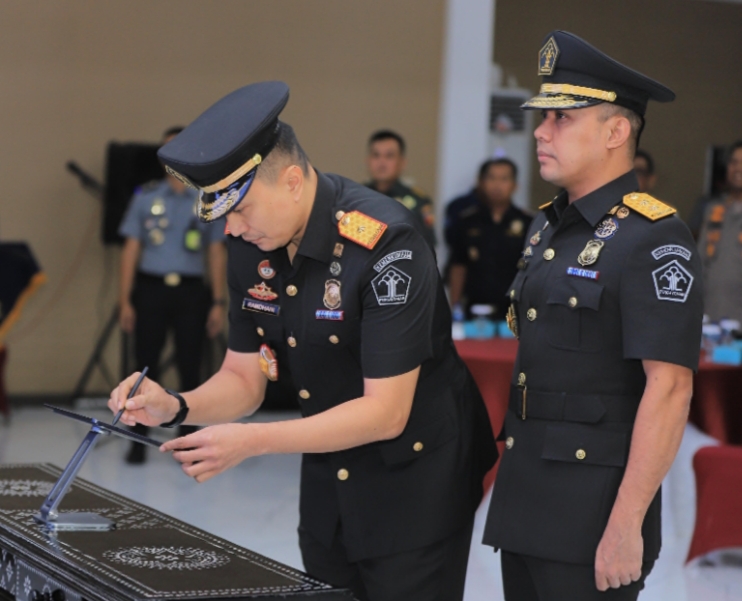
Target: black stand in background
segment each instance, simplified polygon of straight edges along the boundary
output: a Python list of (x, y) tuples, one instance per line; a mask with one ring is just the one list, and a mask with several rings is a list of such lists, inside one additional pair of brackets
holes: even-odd
[[(118, 306), (114, 306), (107, 322), (95, 345), (93, 350), (87, 361), (84, 369), (69, 399), (71, 403), (82, 396), (96, 367), (98, 367), (110, 388), (113, 389), (118, 382), (112, 375), (104, 361), (103, 355), (112, 334), (115, 330), (118, 323), (119, 310)], [(78, 166), (75, 162), (69, 161), (66, 165), (67, 169), (78, 178), (82, 188), (97, 200), (104, 201), (105, 186)], [(129, 341), (128, 336), (122, 335), (121, 362), (121, 374), (128, 374)]]

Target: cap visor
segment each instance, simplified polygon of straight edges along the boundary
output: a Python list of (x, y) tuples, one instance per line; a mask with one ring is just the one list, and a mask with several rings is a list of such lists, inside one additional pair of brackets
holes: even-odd
[(522, 110), (530, 110), (563, 109), (562, 110), (583, 108), (602, 103), (602, 100), (564, 94), (539, 94), (521, 105)]
[(254, 180), (257, 169), (255, 169), (231, 186), (221, 192), (207, 193), (201, 190), (198, 205), (198, 216), (200, 221), (205, 222), (212, 222), (227, 214), (237, 206), (248, 192)]

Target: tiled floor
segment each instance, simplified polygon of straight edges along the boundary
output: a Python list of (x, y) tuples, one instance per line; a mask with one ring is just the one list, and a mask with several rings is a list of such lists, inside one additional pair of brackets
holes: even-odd
[[(224, 538), (289, 565), (302, 568), (297, 544), (299, 456), (273, 456), (252, 459), (200, 486), (184, 475), (169, 457), (150, 450), (148, 464), (137, 467), (128, 466), (121, 460), (128, 442), (104, 438), (79, 474), (94, 483), (134, 499)], [(641, 601), (742, 601), (742, 554), (720, 553), (707, 559), (711, 565), (683, 567), (692, 529), (694, 497), (690, 460), (696, 447), (710, 443), (704, 436), (689, 430), (666, 487), (663, 522), (665, 543), (662, 555), (647, 583)], [(0, 463), (49, 462), (64, 466), (87, 431), (84, 425), (59, 417), (44, 409), (15, 410), (10, 425), (0, 425)], [(466, 601), (502, 600), (499, 559), (490, 548), (480, 545), (484, 516), (484, 504), (477, 517), (467, 581)], [(286, 414), (260, 414), (256, 419), (287, 418)], [(96, 417), (106, 416), (105, 412), (88, 408), (80, 410)], [(154, 436), (163, 436), (166, 431), (156, 431)]]

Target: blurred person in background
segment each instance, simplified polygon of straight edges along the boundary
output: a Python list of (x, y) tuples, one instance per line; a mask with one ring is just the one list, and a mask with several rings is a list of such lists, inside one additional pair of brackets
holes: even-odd
[[(223, 330), (226, 307), (226, 250), (223, 224), (204, 224), (199, 221), (196, 214), (197, 192), (169, 174), (164, 179), (146, 184), (133, 197), (119, 230), (125, 241), (121, 257), (120, 282), (120, 326), (125, 333), (134, 335), (136, 371), (149, 367), (148, 377), (158, 382), (160, 359), (169, 330), (174, 332), (175, 360), (181, 387), (191, 389), (200, 384), (202, 350), (206, 334), (212, 339)], [(145, 461), (145, 446), (133, 442), (126, 458), (127, 463), (140, 464)], [(163, 145), (177, 136), (184, 128), (174, 127), (165, 131)], [(180, 436), (196, 431), (194, 426), (181, 426)], [(147, 434), (147, 426), (137, 425), (132, 430), (141, 434)], [(208, 285), (204, 282), (208, 264)]]
[(371, 135), (368, 142), (367, 166), (370, 179), (365, 185), (373, 190), (395, 199), (415, 214), (424, 227), (425, 239), (434, 250), (436, 243), (436, 238), (434, 230), (435, 219), (433, 203), (429, 197), (419, 188), (408, 186), (402, 182), (401, 178), (406, 165), (406, 144), (402, 136), (391, 130), (380, 130)]
[(656, 185), (657, 177), (655, 171), (654, 161), (651, 155), (643, 149), (637, 149), (634, 158), (634, 169), (639, 185), (639, 192), (646, 193), (651, 193)]
[(722, 197), (708, 199), (705, 205), (698, 246), (703, 261), (704, 283), (704, 304), (705, 312), (714, 322), (726, 318), (742, 321), (742, 139), (732, 145), (727, 156), (726, 191)]
[(480, 168), (478, 182), (480, 201), (462, 213), (460, 220), (453, 233), (448, 281), (450, 302), (453, 308), (465, 301), (468, 316), (470, 307), (475, 304), (486, 304), (494, 307), (493, 319), (504, 320), (509, 305), (507, 291), (518, 270), (518, 262), (525, 244), (526, 234), (532, 220), (531, 216), (512, 204), (512, 196), (517, 186), (517, 166), (509, 158), (487, 160)]

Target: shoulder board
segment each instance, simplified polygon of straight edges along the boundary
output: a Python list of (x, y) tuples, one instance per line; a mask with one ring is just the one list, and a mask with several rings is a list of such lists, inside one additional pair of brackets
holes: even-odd
[(547, 208), (552, 205), (553, 201), (550, 201), (538, 207), (539, 210), (543, 210)]
[(381, 222), (358, 211), (352, 211), (343, 215), (338, 222), (338, 229), (341, 236), (354, 242), (368, 249), (373, 249), (381, 237), (388, 226)]
[(641, 193), (633, 193), (623, 196), (623, 204), (652, 221), (656, 221), (660, 219), (676, 213), (676, 209), (656, 199), (649, 194)]

